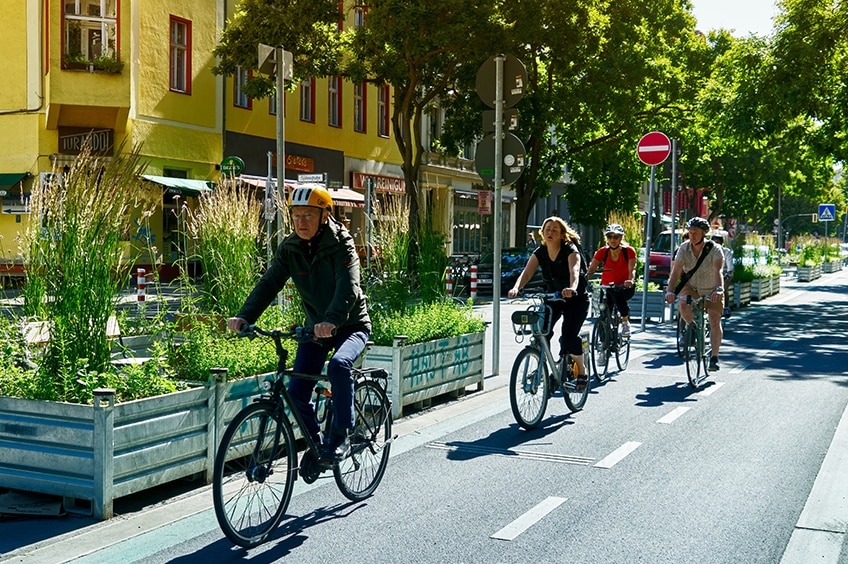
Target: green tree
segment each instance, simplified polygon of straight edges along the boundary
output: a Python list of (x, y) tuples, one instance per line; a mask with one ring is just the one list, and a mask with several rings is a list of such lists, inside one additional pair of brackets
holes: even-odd
[[(501, 4), (502, 19), (509, 25), (504, 48), (524, 62), (528, 75), (527, 93), (517, 108), (520, 114), (518, 135), (525, 144), (527, 163), (523, 176), (511, 187), (517, 193), (517, 232), (524, 232), (528, 215), (538, 198), (548, 196), (552, 184), (562, 177), (565, 164), (569, 164), (574, 186), (565, 195), (575, 221), (600, 226), (612, 209), (634, 209), (639, 180), (647, 178), (648, 170), (636, 160), (635, 145), (641, 135), (690, 112), (695, 89), (687, 75), (690, 62), (698, 60), (698, 44), (694, 29), (694, 17), (678, 2), (667, 0), (647, 4), (633, 0), (599, 2), (587, 0), (560, 1), (534, 0)], [(480, 105), (469, 93), (458, 97), (442, 144), (457, 147), (479, 131), (479, 118), (473, 118)]]
[(495, 14), (495, 1), (457, 0), (371, 0), (365, 26), (357, 30), (352, 41), (352, 51), (345, 74), (355, 80), (364, 80), (391, 86), (393, 103), (391, 120), (394, 139), (400, 151), (409, 205), (409, 226), (412, 240), (416, 241), (421, 228), (421, 196), (418, 185), (419, 171), (425, 150), (422, 144), (422, 118), (427, 107), (445, 97), (471, 69), (476, 70), (485, 59), (495, 53), (503, 37), (502, 27)]

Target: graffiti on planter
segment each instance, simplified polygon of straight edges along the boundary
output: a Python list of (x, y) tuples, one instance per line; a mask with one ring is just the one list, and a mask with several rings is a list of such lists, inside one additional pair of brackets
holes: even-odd
[(467, 375), (471, 367), (470, 337), (466, 335), (453, 339), (445, 339), (423, 343), (410, 352), (409, 359), (409, 369), (406, 373), (412, 389), (426, 386)]

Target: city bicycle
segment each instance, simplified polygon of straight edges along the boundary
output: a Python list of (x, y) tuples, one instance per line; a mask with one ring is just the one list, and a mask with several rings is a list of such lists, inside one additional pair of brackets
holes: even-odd
[(693, 322), (686, 326), (682, 341), (683, 356), (686, 366), (689, 385), (693, 388), (698, 388), (709, 376), (708, 366), (711, 353), (710, 336), (710, 329), (705, 306), (706, 296), (695, 298), (688, 295), (679, 299), (685, 299), (687, 304), (691, 304), (693, 309)]
[(623, 285), (599, 286), (598, 308), (599, 313), (593, 328), (591, 341), (592, 361), (595, 378), (602, 382), (610, 377), (609, 366), (610, 359), (614, 354), (619, 371), (625, 370), (629, 362), (630, 350), (630, 336), (624, 336), (621, 331), (622, 319), (617, 307), (607, 299), (613, 294), (624, 289)]
[(265, 541), (284, 516), (298, 475), (307, 483), (313, 483), (325, 471), (332, 470), (336, 484), (343, 495), (353, 501), (363, 500), (374, 492), (384, 475), (389, 458), (392, 427), (391, 403), (386, 394), (387, 372), (376, 368), (353, 369), (354, 385), (354, 427), (350, 434), (351, 452), (347, 457), (331, 466), (320, 463), (320, 444), (303, 431), (306, 448), (298, 462), (292, 416), (299, 430), (306, 428), (285, 386), (287, 378), (306, 378), (317, 382), (314, 394), (316, 412), (325, 437), (329, 437), (332, 429), (332, 391), (326, 386), (327, 376), (297, 373), (285, 368), (288, 354), (282, 343), (283, 339), (310, 340), (313, 336), (301, 327), (286, 331), (266, 331), (248, 324), (238, 336), (252, 338), (258, 335), (272, 338), (279, 358), (276, 373), (263, 382), (261, 395), (235, 415), (223, 435), (215, 459), (213, 475), (213, 498), (215, 514), (222, 530), (232, 542), (248, 549)]
[(585, 361), (588, 351), (588, 340), (583, 340), (584, 361), (586, 365), (586, 378), (578, 380), (576, 366), (570, 355), (565, 355), (565, 367), (554, 359), (546, 335), (551, 327), (552, 311), (549, 302), (564, 300), (557, 294), (535, 294), (528, 297), (533, 301), (526, 309), (513, 312), (511, 318), (517, 342), (521, 343), (529, 335), (530, 340), (527, 346), (518, 353), (511, 371), (509, 389), (511, 407), (515, 419), (522, 428), (529, 430), (537, 428), (544, 416), (549, 398), (557, 389), (561, 389), (567, 406), (572, 413), (581, 410), (584, 406), (590, 390), (590, 376), (589, 363)]

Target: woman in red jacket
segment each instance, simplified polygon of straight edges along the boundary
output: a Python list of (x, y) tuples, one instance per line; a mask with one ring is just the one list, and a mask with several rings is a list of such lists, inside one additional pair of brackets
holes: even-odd
[(607, 286), (611, 285), (624, 286), (622, 290), (607, 292), (608, 308), (614, 303), (622, 317), (622, 336), (630, 336), (629, 316), (630, 310), (628, 302), (635, 294), (635, 281), (637, 258), (635, 250), (623, 242), (624, 230), (620, 224), (611, 224), (604, 230), (607, 244), (599, 249), (594, 255), (588, 269), (587, 278), (591, 278), (599, 266), (603, 265), (601, 285)]

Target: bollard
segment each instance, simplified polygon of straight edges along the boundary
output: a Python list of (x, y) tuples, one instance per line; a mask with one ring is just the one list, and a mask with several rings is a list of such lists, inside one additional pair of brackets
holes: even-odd
[(446, 296), (451, 299), (453, 292), (453, 270), (451, 266), (447, 266), (445, 275), (446, 291)]
[(145, 306), (146, 292), (146, 272), (144, 268), (137, 268), (137, 302), (138, 310), (143, 311)]
[(471, 274), (470, 285), (470, 296), (472, 301), (476, 301), (477, 293), (477, 265), (471, 265), (470, 270)]

